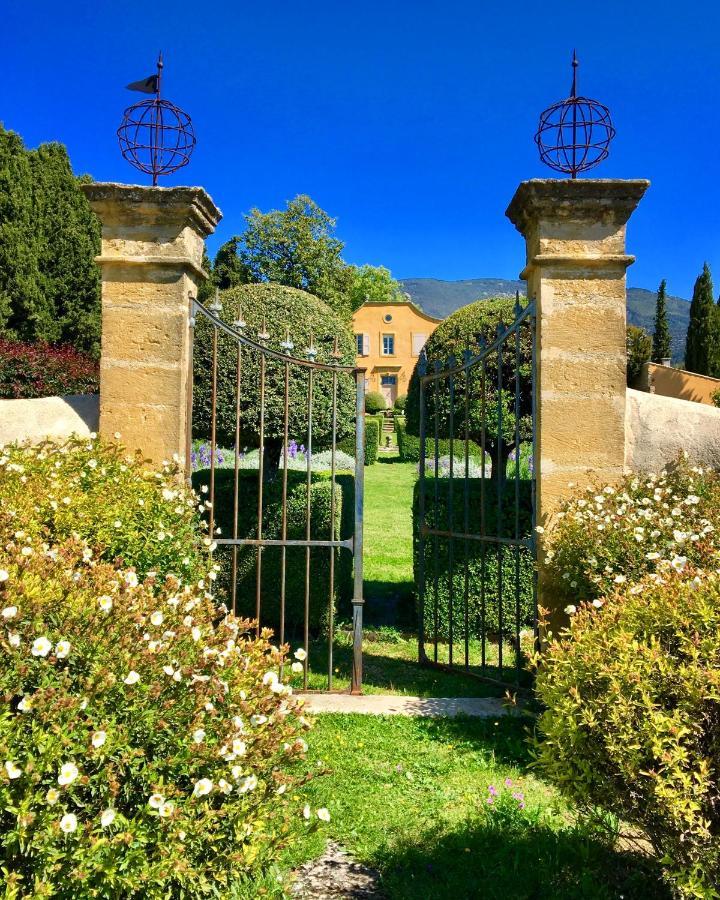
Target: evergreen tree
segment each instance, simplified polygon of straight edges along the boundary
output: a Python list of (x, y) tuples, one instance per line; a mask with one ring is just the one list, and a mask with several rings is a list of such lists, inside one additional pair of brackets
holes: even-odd
[(686, 342), (685, 367), (688, 371), (706, 375), (713, 373), (718, 355), (719, 336), (718, 331), (718, 316), (714, 301), (712, 279), (709, 266), (705, 263), (701, 274), (695, 282), (690, 310), (690, 318)]
[(671, 357), (671, 337), (668, 320), (667, 311), (666, 286), (666, 280), (662, 279), (657, 294), (652, 353), (652, 358), (655, 363)]
[(73, 174), (65, 147), (56, 143), (44, 144), (32, 151), (25, 148), (20, 137), (0, 127), (0, 334), (24, 340), (69, 343), (82, 350), (99, 353), (100, 325), (100, 288), (99, 273), (94, 260), (100, 249), (100, 227), (79, 187), (79, 180)]
[(247, 267), (238, 256), (238, 246), (241, 239), (236, 236), (223, 244), (219, 249), (216, 255), (213, 267), (213, 282), (216, 287), (223, 290), (252, 282), (256, 280), (251, 277)]
[(204, 245), (201, 265), (204, 271), (210, 276), (200, 284), (198, 288), (197, 298), (200, 303), (205, 304), (209, 301), (215, 291), (212, 262), (208, 254), (206, 245)]

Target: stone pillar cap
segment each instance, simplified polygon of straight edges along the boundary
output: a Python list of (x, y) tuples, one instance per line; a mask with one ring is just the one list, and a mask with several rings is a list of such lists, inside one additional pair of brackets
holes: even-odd
[(649, 180), (641, 179), (626, 180), (614, 179), (532, 179), (520, 183), (506, 211), (506, 215), (521, 234), (526, 234), (528, 226), (540, 219), (558, 221), (577, 219), (610, 223), (620, 226), (626, 223), (650, 184)]
[(195, 186), (160, 187), (94, 182), (79, 185), (95, 212), (99, 214), (104, 223), (109, 218), (131, 225), (141, 218), (144, 223), (152, 220), (192, 224), (203, 237), (213, 233), (223, 214), (203, 187)]

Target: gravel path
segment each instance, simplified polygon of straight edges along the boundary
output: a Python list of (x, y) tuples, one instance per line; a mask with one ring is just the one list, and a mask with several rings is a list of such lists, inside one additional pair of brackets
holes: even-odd
[(510, 715), (522, 715), (521, 707), (507, 707), (499, 698), (424, 698), (408, 696), (371, 694), (360, 696), (352, 696), (348, 694), (314, 694), (307, 693), (298, 695), (305, 701), (309, 713), (358, 713), (378, 715), (395, 715), (439, 717), (453, 717), (459, 715), (489, 718)]
[(337, 844), (329, 842), (322, 856), (305, 864), (294, 873), (295, 879), (292, 888), (292, 896), (301, 900), (376, 900), (384, 900), (384, 895), (378, 887), (379, 879), (378, 873), (356, 862)]

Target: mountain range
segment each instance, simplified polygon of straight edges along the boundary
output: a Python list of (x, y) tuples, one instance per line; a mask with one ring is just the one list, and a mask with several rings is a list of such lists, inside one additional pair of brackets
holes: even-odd
[[(408, 293), (414, 302), (430, 315), (443, 319), (460, 307), (477, 300), (502, 295), (514, 295), (517, 290), (523, 295), (527, 286), (522, 281), (493, 278), (480, 278), (451, 281), (429, 278), (408, 278), (400, 281), (404, 291)], [(642, 327), (652, 335), (654, 327), (656, 292), (634, 287), (627, 289), (627, 323)], [(672, 340), (672, 362), (681, 362), (684, 356), (685, 340), (689, 318), (689, 301), (678, 297), (668, 295), (667, 302), (669, 323)]]

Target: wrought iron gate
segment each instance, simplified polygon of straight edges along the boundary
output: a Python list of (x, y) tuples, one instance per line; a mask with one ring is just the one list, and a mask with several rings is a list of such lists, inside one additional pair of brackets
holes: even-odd
[(430, 361), (422, 354), (418, 366), (420, 406), (420, 451), (418, 511), (415, 533), (418, 565), (416, 573), (419, 604), (419, 656), (422, 663), (461, 671), (505, 685), (521, 686), (524, 679), (524, 654), (537, 643), (537, 607), (535, 561), (535, 310), (533, 301), (522, 307), (517, 295), (512, 325), (498, 326), (495, 340), (488, 344), (480, 335), (458, 358)]
[[(337, 339), (326, 348), (317, 347), (311, 332), (302, 355), (293, 355), (294, 345), (288, 333), (282, 341), (267, 333), (265, 322), (253, 338), (238, 307), (231, 325), (221, 318), (223, 307), (217, 295), (208, 307), (191, 298), (191, 347), (188, 421), (203, 419), (207, 442), (201, 449), (206, 464), (204, 489), (209, 493), (208, 536), (221, 567), (221, 584), (233, 612), (255, 619), (257, 629), (272, 627), (280, 643), (299, 642), (304, 647), (303, 688), (308, 689), (312, 645), (323, 631), (327, 637), (327, 690), (333, 690), (333, 649), (339, 569), (351, 590), (353, 650), (350, 692), (361, 693), (362, 679), (364, 435), (365, 369), (342, 364)], [(353, 420), (354, 476), (339, 471), (338, 435), (343, 426), (338, 414), (343, 398)], [(329, 507), (327, 528), (320, 534), (321, 523), (313, 520), (314, 496), (322, 487)], [(318, 417), (324, 422), (324, 454), (329, 465), (321, 475), (313, 475), (318, 456)], [(200, 375), (206, 381), (198, 409), (198, 388), (193, 409), (193, 370), (198, 378), (198, 351), (204, 354)], [(288, 554), (304, 554), (304, 564), (288, 567)], [(187, 461), (194, 458), (192, 429), (188, 428)], [(303, 434), (292, 433), (292, 422), (299, 418), (303, 423)], [(221, 447), (232, 443), (232, 466)]]

